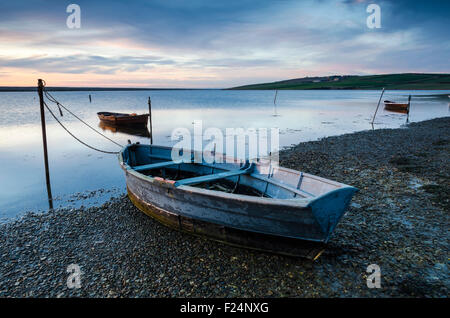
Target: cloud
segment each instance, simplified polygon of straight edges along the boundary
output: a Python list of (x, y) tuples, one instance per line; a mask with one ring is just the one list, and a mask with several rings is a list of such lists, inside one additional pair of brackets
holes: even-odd
[(147, 69), (156, 65), (167, 65), (174, 64), (173, 61), (159, 57), (153, 56), (130, 56), (108, 57), (95, 55), (87, 56), (83, 55), (63, 56), (62, 57), (41, 55), (43, 56), (33, 56), (25, 58), (10, 58), (0, 57), (0, 65), (7, 67), (15, 67), (37, 69), (43, 72), (53, 72), (73, 74), (89, 73), (108, 74), (113, 74), (121, 70), (128, 71), (135, 71), (141, 69)]
[[(60, 80), (64, 74), (85, 79), (82, 75), (98, 74), (97, 80), (120, 84), (120, 79), (136, 77), (135, 83), (158, 85), (175, 84), (187, 87), (200, 85), (233, 86), (246, 80), (261, 81), (315, 75), (416, 71), (433, 72), (450, 72), (445, 57), (450, 55), (450, 44), (447, 32), (449, 19), (450, 3), (431, 0), (426, 2), (381, 0), (375, 2), (380, 5), (382, 14), (382, 29), (369, 30), (366, 25), (368, 1), (358, 0), (255, 1), (251, 0), (201, 1), (162, 0), (125, 2), (116, 0), (100, 1), (77, 1), (81, 8), (82, 29), (72, 31), (66, 27), (66, 3), (54, 0), (17, 1), (0, 4), (0, 71), (11, 73), (14, 69), (21, 72), (20, 78), (31, 78), (37, 72), (50, 76), (58, 72)], [(6, 75), (6, 79), (15, 80), (11, 75)]]

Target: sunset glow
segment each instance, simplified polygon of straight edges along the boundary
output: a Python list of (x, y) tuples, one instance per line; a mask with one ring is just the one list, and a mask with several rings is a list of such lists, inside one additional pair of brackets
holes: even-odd
[(52, 86), (152, 87), (220, 88), (299, 77), (341, 74), (369, 74), (415, 72), (449, 72), (450, 42), (446, 33), (448, 28), (448, 2), (435, 7), (432, 12), (411, 1), (378, 1), (382, 11), (382, 28), (370, 30), (366, 25), (368, 1), (334, 0), (310, 1), (259, 1), (256, 7), (254, 1), (233, 1), (206, 3), (199, 1), (135, 1), (131, 3), (116, 1), (76, 1), (81, 9), (81, 29), (69, 29), (66, 24), (66, 2), (57, 1), (20, 1), (0, 4), (0, 86), (35, 86), (37, 78), (42, 77)]

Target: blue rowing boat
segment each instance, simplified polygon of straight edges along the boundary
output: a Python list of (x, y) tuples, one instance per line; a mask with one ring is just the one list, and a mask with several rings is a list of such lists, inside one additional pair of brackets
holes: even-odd
[(191, 151), (190, 156), (192, 160), (185, 162), (172, 161), (172, 147), (131, 144), (123, 149), (119, 155), (120, 164), (125, 172), (128, 195), (134, 204), (145, 213), (169, 227), (234, 245), (294, 256), (301, 256), (314, 259), (318, 257), (349, 204), (356, 188), (320, 177), (274, 165), (269, 159), (261, 159), (254, 162), (234, 160), (230, 162), (223, 156), (223, 163), (216, 162), (208, 163), (204, 159), (199, 163), (194, 162), (195, 152)]

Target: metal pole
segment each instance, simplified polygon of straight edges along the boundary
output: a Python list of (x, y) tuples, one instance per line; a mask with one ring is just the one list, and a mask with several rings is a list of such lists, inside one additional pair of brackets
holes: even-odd
[(47, 143), (46, 130), (45, 115), (44, 108), (43, 87), (44, 87), (42, 79), (38, 79), (38, 92), (40, 103), (40, 111), (42, 131), (43, 143), (44, 159), (46, 178), (47, 191), (48, 195), (49, 208), (53, 210), (53, 205), (51, 189), (49, 170), (48, 158)]
[(150, 141), (151, 145), (153, 144), (153, 140), (152, 125), (152, 119), (151, 102), (151, 98), (149, 97), (148, 99), (149, 113), (150, 132)]
[(371, 124), (373, 125), (375, 118), (376, 115), (381, 101), (383, 95), (385, 90), (385, 88), (383, 88), (382, 92), (379, 99), (377, 107), (372, 120)]

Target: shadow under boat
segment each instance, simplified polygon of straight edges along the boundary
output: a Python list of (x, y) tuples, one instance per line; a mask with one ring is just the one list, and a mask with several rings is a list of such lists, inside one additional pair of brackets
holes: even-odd
[(150, 137), (150, 133), (147, 127), (148, 126), (122, 126), (110, 124), (100, 121), (98, 126), (104, 131), (108, 130), (112, 132), (113, 133), (121, 133), (134, 136), (145, 137), (149, 138)]

